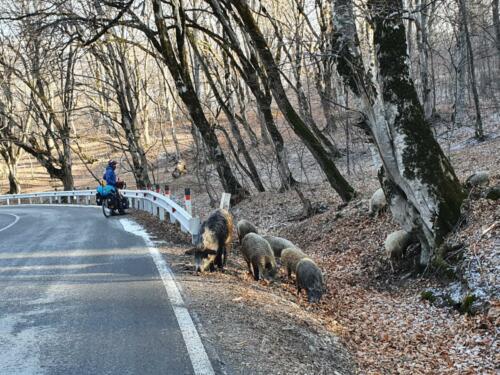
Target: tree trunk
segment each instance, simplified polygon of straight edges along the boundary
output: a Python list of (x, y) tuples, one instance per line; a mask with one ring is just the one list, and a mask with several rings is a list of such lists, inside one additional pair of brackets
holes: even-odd
[(135, 119), (131, 119), (127, 114), (123, 114), (122, 117), (124, 131), (128, 146), (128, 151), (132, 161), (131, 166), (135, 181), (138, 189), (143, 189), (152, 184), (149, 176), (149, 171), (146, 154), (141, 145), (139, 144), (140, 138), (135, 125)]
[(61, 163), (62, 177), (61, 175), (60, 179), (63, 184), (64, 190), (70, 191), (74, 189), (74, 179), (72, 173), (72, 156), (71, 141), (69, 131), (70, 133), (70, 127), (65, 127), (64, 133), (62, 131), (63, 155), (64, 155), (63, 160)]
[(7, 167), (8, 172), (9, 188), (8, 194), (17, 194), (21, 193), (21, 187), (19, 182), (17, 178), (17, 161), (10, 158), (8, 159), (10, 160), (5, 159), (5, 160)]
[(138, 189), (143, 189), (151, 185), (149, 174), (148, 162), (144, 148), (141, 142), (141, 136), (137, 126), (137, 120), (138, 118), (137, 109), (139, 105), (139, 97), (138, 93), (133, 91), (131, 80), (132, 76), (129, 72), (127, 59), (124, 54), (119, 51), (116, 53), (110, 44), (108, 48), (114, 62), (113, 86), (114, 86), (119, 108), (120, 108), (121, 120), (120, 124), (124, 132), (127, 141), (128, 151), (132, 160), (131, 166), (134, 177)]
[(420, 73), (421, 95), (425, 118), (430, 119), (432, 115), (432, 110), (431, 91), (429, 85), (429, 70), (428, 57), (429, 53), (428, 40), (428, 14), (429, 8), (428, 0), (419, 0), (419, 28), (417, 28), (419, 55)]
[(497, 60), (499, 64), (498, 67), (499, 71), (500, 69), (500, 25), (499, 4), (499, 0), (492, 0), (492, 15), (493, 23), (495, 34), (495, 43), (497, 51)]
[(409, 70), (405, 29), (402, 18), (402, 5), (400, 0), (373, 0), (369, 2), (374, 28), (374, 42), (376, 54), (377, 80), (371, 81), (365, 70), (358, 47), (357, 34), (351, 0), (335, 0), (336, 47), (334, 52), (338, 55), (337, 69), (346, 83), (358, 97), (383, 163), (383, 170), (380, 177), (394, 217), (407, 231), (414, 232), (418, 237), (422, 246), (420, 261), (422, 265), (428, 265), (436, 248), (442, 244), (447, 233), (451, 231), (460, 218), (460, 207), (464, 197), (464, 193), (451, 165), (433, 136), (429, 123), (425, 119)]
[(263, 131), (266, 131), (272, 140), (270, 143), (274, 150), (277, 160), (278, 173), (281, 179), (281, 190), (287, 190), (297, 183), (292, 174), (289, 167), (287, 151), (285, 147), (283, 138), (277, 127), (272, 114), (271, 105), (272, 98), (268, 96), (266, 100), (260, 96), (257, 100), (259, 111), (262, 115), (262, 119), (264, 124)]
[(470, 81), (475, 105), (476, 115), (475, 132), (475, 136), (479, 141), (483, 141), (484, 137), (482, 121), (480, 108), (479, 97), (477, 89), (475, 67), (473, 51), (469, 33), (468, 20), (467, 8), (466, 7), (465, 0), (458, 0), (460, 10), (462, 23), (463, 25), (467, 50)]
[(466, 91), (466, 79), (467, 57), (464, 28), (461, 23), (457, 35), (457, 44), (456, 48), (457, 52), (456, 75), (455, 82), (455, 98), (453, 120), (456, 127), (461, 127), (465, 125), (467, 108), (466, 107), (465, 97)]
[(175, 117), (173, 112), (173, 108), (174, 104), (173, 99), (167, 103), (169, 116), (171, 134), (173, 142), (175, 147), (176, 153), (176, 159), (177, 163), (181, 158), (181, 155), (178, 138), (177, 137), (176, 130)]
[(326, 130), (332, 133), (337, 129), (337, 125), (332, 104), (333, 96), (333, 92), (332, 85), (333, 77), (331, 73), (324, 71), (322, 76), (319, 72), (316, 76), (316, 88), (320, 96), (320, 100), (326, 124)]
[(245, 90), (242, 86), (239, 78), (234, 78), (232, 83), (234, 88), (235, 93), (238, 103), (240, 111), (239, 121), (240, 121), (244, 128), (246, 133), (250, 140), (253, 147), (258, 147), (258, 140), (255, 132), (254, 132), (247, 119), (246, 111), (247, 111), (246, 104), (247, 106), (247, 98), (245, 94)]
[(237, 10), (246, 29), (254, 43), (264, 66), (274, 98), (283, 114), (296, 134), (300, 137), (315, 158), (326, 175), (329, 182), (344, 202), (350, 201), (355, 195), (355, 191), (344, 178), (340, 173), (329, 155), (321, 145), (321, 143), (316, 136), (312, 133), (304, 122), (294, 109), (287, 96), (281, 81), (279, 69), (255, 20), (250, 9), (245, 0), (232, 0), (231, 2)]

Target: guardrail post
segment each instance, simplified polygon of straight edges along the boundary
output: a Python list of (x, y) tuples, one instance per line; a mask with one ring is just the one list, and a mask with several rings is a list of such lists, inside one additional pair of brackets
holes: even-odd
[(8, 197), (6, 201), (8, 206), (9, 204), (10, 206), (10, 200)]
[(21, 203), (21, 198), (17, 198), (17, 202), (19, 206)]
[[(86, 198), (85, 200), (87, 205), (90, 205), (90, 195), (88, 195), (84, 198)], [(87, 185), (86, 190), (90, 190), (88, 186)]]
[(192, 217), (192, 208), (191, 195), (190, 188), (185, 188), (185, 189), (184, 201), (186, 210)]

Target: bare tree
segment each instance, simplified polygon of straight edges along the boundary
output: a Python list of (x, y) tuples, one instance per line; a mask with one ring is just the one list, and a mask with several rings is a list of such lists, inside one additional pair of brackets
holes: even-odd
[(236, 10), (250, 37), (255, 45), (264, 66), (273, 96), (283, 114), (294, 131), (302, 140), (317, 161), (326, 175), (330, 184), (344, 201), (349, 201), (356, 195), (354, 190), (339, 172), (330, 155), (322, 146), (322, 144), (310, 130), (295, 110), (289, 100), (280, 78), (280, 71), (276, 63), (264, 37), (253, 16), (251, 10), (246, 1), (240, 0), (232, 0), (231, 3)]
[[(75, 104), (74, 91), (74, 69), (76, 62), (78, 49), (67, 43), (62, 35), (54, 34), (44, 39), (40, 32), (41, 24), (35, 19), (22, 19), (19, 26), (22, 30), (15, 44), (4, 37), (4, 52), (0, 57), (0, 66), (11, 71), (17, 82), (25, 87), (28, 97), (24, 100), (33, 104), (31, 114), (36, 125), (30, 133), (30, 137), (22, 137), (16, 136), (15, 127), (11, 126), (4, 129), (5, 137), (19, 147), (36, 158), (41, 165), (45, 167), (50, 176), (61, 181), (65, 190), (72, 190), (74, 186), (72, 171), (71, 122)], [(15, 56), (15, 65), (8, 60), (8, 56)], [(21, 123), (11, 122), (13, 126), (22, 127)], [(49, 66), (57, 66), (54, 71), (50, 70)]]
[[(138, 188), (142, 188), (147, 187), (151, 183), (149, 175), (148, 163), (146, 156), (146, 152), (142, 143), (142, 133), (138, 123), (141, 104), (140, 98), (143, 90), (140, 86), (139, 79), (134, 67), (130, 65), (130, 60), (126, 53), (127, 46), (122, 44), (114, 45), (112, 42), (106, 41), (104, 46), (93, 46), (91, 50), (101, 64), (105, 73), (101, 79), (105, 86), (108, 79), (120, 113), (119, 125), (123, 132), (126, 140), (123, 148), (131, 158), (131, 168)], [(98, 95), (102, 95), (106, 92), (98, 92)]]
[(14, 143), (9, 135), (11, 133), (15, 133), (15, 138), (26, 142), (26, 135), (29, 130), (31, 122), (30, 112), (30, 108), (21, 108), (21, 103), (15, 97), (12, 79), (13, 79), (12, 72), (7, 68), (2, 71), (0, 69), (0, 85), (1, 89), (0, 94), (0, 155), (3, 159), (7, 168), (7, 172), (9, 183), (9, 194), (17, 194), (21, 192), (21, 187), (17, 177), (17, 165), (23, 150)]

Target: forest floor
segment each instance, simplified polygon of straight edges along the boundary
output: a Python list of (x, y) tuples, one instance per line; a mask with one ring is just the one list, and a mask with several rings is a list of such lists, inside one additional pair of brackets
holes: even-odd
[[(283, 274), (273, 283), (255, 282), (246, 271), (236, 243), (225, 273), (193, 275), (193, 258), (185, 253), (191, 246), (188, 239), (170, 224), (162, 223), (145, 213), (133, 213), (134, 217), (148, 228), (160, 243), (160, 247), (177, 275), (189, 306), (203, 326), (205, 338), (224, 356), (222, 360), (228, 373), (243, 374), (352, 374), (494, 374), (500, 361), (500, 349), (497, 341), (500, 324), (500, 227), (500, 206), (497, 201), (480, 198), (476, 193), (469, 198), (462, 226), (450, 235), (449, 242), (462, 244), (463, 258), (456, 266), (458, 279), (468, 275), (485, 290), (487, 302), (480, 311), (473, 315), (462, 314), (452, 307), (438, 307), (422, 299), (422, 292), (430, 288), (445, 288), (456, 282), (457, 278), (446, 279), (428, 271), (415, 272), (415, 254), (405, 254), (404, 259), (394, 260), (391, 265), (384, 255), (383, 243), (387, 235), (398, 228), (387, 211), (375, 219), (368, 215), (368, 198), (377, 187), (376, 178), (353, 182), (361, 196), (346, 207), (326, 184), (315, 184), (307, 193), (327, 211), (304, 220), (298, 220), (302, 208), (294, 192), (277, 193), (267, 192), (257, 194), (231, 208), (235, 221), (244, 218), (256, 224), (260, 233), (278, 235), (289, 239), (311, 256), (326, 273), (327, 292), (319, 304), (309, 305), (304, 295), (297, 296), (293, 281)], [(449, 149), (451, 161), (461, 181), (476, 170), (488, 170), (491, 176), (489, 186), (500, 185), (500, 138), (493, 137), (485, 142), (477, 144), (464, 135), (463, 139), (457, 139)], [(202, 218), (208, 216), (207, 197), (198, 196), (196, 203)]]

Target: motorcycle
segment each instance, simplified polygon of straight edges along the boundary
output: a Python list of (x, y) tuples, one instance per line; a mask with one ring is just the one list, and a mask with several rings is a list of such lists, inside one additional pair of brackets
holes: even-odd
[[(100, 185), (97, 189), (96, 201), (98, 205), (101, 203), (103, 213), (105, 217), (108, 217), (118, 215), (123, 215), (127, 212), (125, 210), (129, 208), (129, 200), (125, 197), (119, 194), (118, 190), (111, 186), (104, 186)], [(116, 188), (122, 189), (126, 187), (125, 182), (119, 181)]]

